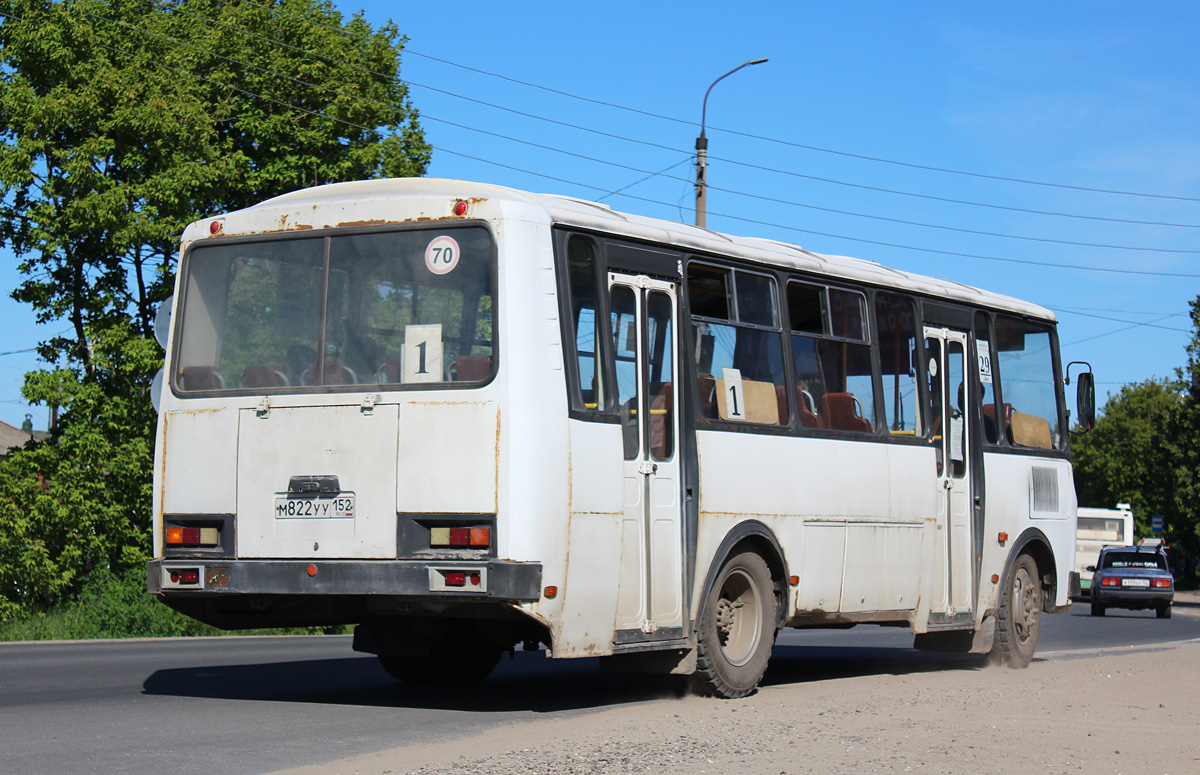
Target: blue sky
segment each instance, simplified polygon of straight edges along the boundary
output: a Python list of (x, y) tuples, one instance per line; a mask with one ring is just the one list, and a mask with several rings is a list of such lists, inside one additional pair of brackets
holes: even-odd
[[(1188, 301), (1200, 293), (1200, 62), (1194, 51), (1200, 28), (1200, 3), (922, 3), (618, 2), (606, 3), (335, 3), (346, 14), (361, 8), (375, 25), (392, 18), (409, 40), (401, 69), (434, 150), (430, 176), (475, 180), (602, 201), (620, 210), (687, 222), (693, 219), (692, 157), (704, 92), (714, 79), (748, 59), (770, 57), (723, 80), (708, 97), (709, 229), (789, 241), (819, 252), (853, 255), (1027, 299), (1057, 312), (1065, 360), (1091, 361), (1102, 398), (1127, 383), (1174, 374), (1189, 339)], [(30, 310), (6, 297), (18, 279), (12, 254), (0, 251), (0, 354), (27, 349), (65, 326), (38, 327)], [(0, 419), (19, 425), (26, 411), (44, 428), (46, 409), (27, 409), (18, 394), (24, 372), (38, 365), (32, 352), (0, 355)]]

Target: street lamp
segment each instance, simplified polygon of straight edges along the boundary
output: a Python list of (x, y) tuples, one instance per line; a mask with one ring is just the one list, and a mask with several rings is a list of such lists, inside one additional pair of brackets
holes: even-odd
[(769, 60), (764, 57), (745, 62), (716, 79), (709, 87), (705, 95), (702, 108), (702, 115), (701, 130), (695, 146), (697, 152), (696, 171), (696, 225), (700, 227), (706, 227), (706, 177), (707, 155), (707, 138), (705, 132), (707, 99), (713, 88), (719, 81), (748, 66), (764, 63)]

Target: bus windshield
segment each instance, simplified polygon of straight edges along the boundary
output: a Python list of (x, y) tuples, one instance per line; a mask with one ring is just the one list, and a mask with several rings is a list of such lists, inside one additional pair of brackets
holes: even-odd
[(252, 393), (324, 390), (334, 386), (375, 385), (407, 386), (432, 383), (487, 381), (494, 369), (495, 251), (490, 233), (479, 226), (297, 237), (202, 244), (191, 251), (184, 265), (182, 316), (172, 384), (181, 394), (218, 391)]

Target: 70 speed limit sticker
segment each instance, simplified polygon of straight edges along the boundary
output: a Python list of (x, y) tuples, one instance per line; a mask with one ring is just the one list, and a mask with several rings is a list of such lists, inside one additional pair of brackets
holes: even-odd
[(459, 261), (461, 253), (459, 245), (455, 239), (445, 234), (432, 239), (426, 248), (424, 256), (426, 265), (430, 272), (437, 275), (446, 275), (455, 269)]

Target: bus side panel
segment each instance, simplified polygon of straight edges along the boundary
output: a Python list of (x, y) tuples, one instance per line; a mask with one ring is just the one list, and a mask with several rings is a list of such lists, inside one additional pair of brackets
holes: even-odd
[[(700, 520), (697, 553), (697, 580), (703, 580), (724, 535), (740, 520), (756, 518), (774, 530), (784, 549), (790, 573), (801, 577), (788, 618), (798, 613), (916, 609), (921, 594), (923, 547), (930, 534), (926, 524), (935, 513), (936, 482), (932, 474), (934, 464), (931, 450), (869, 442), (712, 432), (697, 434), (700, 468)], [(921, 479), (929, 479), (930, 487), (921, 488)]]
[(555, 656), (592, 656), (612, 654), (622, 555), (622, 467), (623, 453), (620, 427), (616, 425), (570, 421), (570, 510), (568, 560), (560, 636), (555, 643)]
[[(543, 586), (565, 590), (567, 570), (569, 482), (568, 411), (550, 224), (533, 208), (511, 207), (504, 220), (493, 222), (499, 245), (499, 313), (500, 367), (497, 376), (504, 402), (499, 424), (498, 527), (501, 534), (498, 546), (501, 559), (541, 563)], [(555, 656), (561, 642), (558, 631), (562, 621), (563, 593), (528, 605), (522, 609), (552, 629)]]
[[(1031, 526), (1047, 536), (1053, 551), (1057, 584), (1053, 607), (1064, 606), (1069, 602), (1069, 574), (1073, 570), (1076, 523), (1076, 500), (1070, 463), (1064, 460), (1009, 454), (984, 454), (987, 500), (980, 579), (979, 613), (996, 608), (1000, 586), (991, 582), (992, 575), (1002, 576), (1011, 550), (1009, 542), (1001, 544), (997, 538), (1001, 532), (1014, 539)], [(1034, 469), (1041, 469), (1040, 482), (1035, 484)], [(1044, 489), (1047, 481), (1052, 482), (1050, 494)]]

